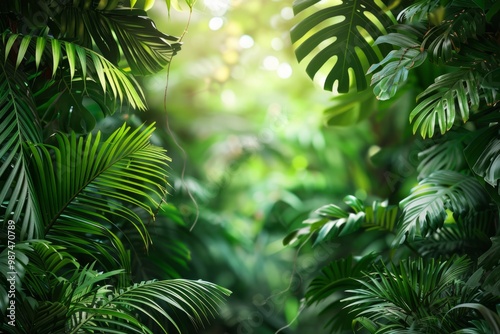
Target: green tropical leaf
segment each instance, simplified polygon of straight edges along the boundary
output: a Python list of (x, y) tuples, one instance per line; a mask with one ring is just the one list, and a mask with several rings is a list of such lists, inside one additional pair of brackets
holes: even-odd
[(439, 170), (449, 170), (458, 172), (464, 169), (465, 165), (465, 155), (464, 157), (465, 142), (469, 134), (468, 132), (463, 133), (461, 132), (450, 131), (441, 138), (433, 142), (433, 145), (429, 146), (418, 153), (419, 163), (417, 167), (419, 173), (418, 177), (420, 180)]
[(498, 191), (500, 195), (500, 186), (499, 182), (500, 178), (500, 140), (498, 139), (499, 129), (500, 129), (498, 125), (493, 125), (476, 131), (464, 151), (468, 164), (475, 173), (484, 179), (487, 183), (493, 187), (498, 187)]
[(400, 46), (400, 49), (391, 51), (383, 60), (378, 63), (372, 65), (368, 70), (368, 74), (372, 73), (382, 66), (383, 68), (372, 76), (371, 85), (374, 85), (374, 94), (381, 100), (387, 100), (395, 95), (399, 87), (407, 80), (409, 71), (421, 65), (427, 59), (427, 53), (420, 48), (420, 43), (415, 39), (407, 35), (400, 33), (392, 33), (378, 37), (374, 44), (387, 43), (391, 45)]
[[(138, 214), (138, 209), (153, 218), (156, 208), (166, 193), (166, 170), (168, 158), (163, 149), (149, 144), (149, 138), (155, 128), (151, 125), (144, 129), (140, 128), (132, 132), (125, 125), (116, 131), (106, 140), (102, 142), (100, 133), (77, 138), (74, 132), (69, 138), (60, 134), (53, 136), (57, 146), (30, 143), (29, 148), (33, 163), (32, 174), (40, 204), (44, 209), (42, 221), (45, 227), (46, 238), (66, 247), (86, 253), (102, 261), (100, 248), (112, 246), (120, 255), (122, 264), (129, 270), (128, 257), (116, 233), (120, 230), (119, 221), (130, 224), (141, 237), (142, 243), (147, 247), (150, 242), (150, 237), (145, 223)], [(111, 244), (96, 242), (102, 238)], [(85, 250), (93, 242), (94, 250)], [(84, 236), (90, 234), (96, 239), (90, 239)]]
[(398, 17), (398, 21), (406, 22), (411, 23), (420, 23), (427, 20), (430, 13), (436, 12), (436, 9), (440, 7), (441, 3), (439, 0), (417, 0), (412, 3), (405, 8), (399, 13)]
[[(394, 24), (393, 19), (380, 3), (373, 0), (356, 0), (348, 2), (334, 3), (328, 7), (322, 8), (306, 17), (291, 30), (291, 39), (297, 46), (295, 53), (299, 62), (304, 60), (310, 54), (306, 71), (313, 79), (323, 66), (328, 66), (326, 79), (324, 85), (324, 90), (333, 90), (334, 84), (338, 80), (338, 92), (347, 93), (352, 85), (353, 78), (358, 92), (367, 88), (367, 80), (365, 74), (369, 64), (377, 63), (381, 58), (380, 54), (385, 55), (391, 50), (390, 46), (384, 45), (373, 46), (373, 42), (380, 36), (386, 33), (385, 28)], [(300, 0), (294, 2), (293, 8), (296, 15), (319, 2), (319, 0)], [(321, 44), (326, 45), (318, 51)]]
[(173, 325), (177, 332), (181, 333), (179, 326), (169, 312), (168, 308), (162, 307), (163, 303), (170, 307), (172, 312), (179, 312), (188, 316), (196, 325), (202, 325), (209, 319), (214, 317), (218, 305), (230, 294), (228, 290), (209, 282), (178, 279), (163, 281), (149, 281), (140, 283), (121, 290), (113, 290), (108, 286), (102, 287), (94, 294), (78, 300), (70, 312), (71, 321), (72, 325), (68, 333), (77, 333), (81, 331), (89, 331), (110, 332), (110, 328), (123, 331), (125, 329), (140, 333), (153, 333), (143, 325), (135, 315), (136, 313), (151, 319), (167, 334), (166, 323), (160, 320), (164, 319)]
[[(138, 8), (128, 8), (120, 6), (116, 8), (103, 10), (85, 9), (78, 6), (65, 6), (53, 20), (60, 22), (58, 38), (71, 41), (81, 45), (88, 49), (92, 49), (94, 43), (100, 51), (113, 65), (118, 65), (122, 54), (126, 63), (133, 73), (143, 75), (156, 73), (164, 69), (171, 59), (181, 48), (177, 38), (163, 33), (158, 30), (153, 22), (147, 15), (146, 11)], [(96, 26), (95, 22), (101, 23)]]
[(343, 201), (355, 212), (349, 212), (333, 204), (326, 205), (316, 210), (315, 213), (318, 217), (308, 219), (303, 222), (306, 226), (291, 233), (282, 241), (285, 245), (294, 243), (297, 240), (316, 234), (315, 245), (327, 240), (356, 232), (361, 228), (368, 230), (378, 230), (393, 231), (397, 221), (398, 215), (398, 206), (389, 206), (387, 202), (373, 202), (372, 206), (365, 206), (359, 199), (353, 196), (346, 196)]
[(31, 93), (26, 88), (27, 77), (22, 73), (16, 72), (13, 64), (9, 61), (0, 61), (0, 179), (0, 220), (4, 226), (8, 220), (13, 220), (16, 224), (16, 240), (21, 240), (37, 238), (42, 235), (43, 228), (40, 222), (40, 208), (34, 191), (34, 187), (29, 170), (29, 158), (23, 149), (23, 143), (41, 141), (41, 127), (36, 108)]
[(479, 107), (480, 99), (478, 87), (480, 83), (480, 79), (474, 71), (468, 70), (461, 70), (459, 71), (445, 74), (440, 76), (435, 79), (435, 83), (431, 85), (423, 92), (417, 96), (417, 100), (420, 100), (419, 104), (413, 110), (410, 114), (410, 120), (413, 124), (413, 132), (416, 133), (419, 128), (423, 138), (434, 136), (435, 126), (439, 128), (442, 135), (454, 125), (456, 114), (459, 113), (463, 122), (466, 122), (469, 118), (470, 111), (475, 111)]
[(398, 265), (389, 266), (382, 264), (372, 272), (366, 273), (365, 279), (359, 279), (360, 288), (346, 291), (353, 296), (342, 300), (348, 303), (347, 308), (357, 316), (366, 317), (387, 330), (391, 328), (398, 328), (402, 331), (411, 328), (425, 332), (434, 332), (440, 328), (440, 319), (435, 313), (444, 315), (449, 309), (449, 299), (440, 297), (453, 286), (456, 280), (461, 279), (470, 269), (471, 261), (464, 257), (454, 257), (446, 261), (432, 259), (426, 262), (421, 258), (417, 260), (404, 260)]
[(460, 52), (462, 45), (467, 43), (469, 39), (475, 38), (485, 32), (485, 28), (486, 22), (483, 11), (478, 8), (469, 8), (466, 10), (461, 6), (456, 6), (450, 5), (443, 9), (444, 14), (441, 22), (429, 30), (426, 34), (422, 44), (422, 49), (427, 50), (430, 60), (436, 63), (446, 63), (452, 60), (455, 53)]
[(321, 270), (321, 274), (314, 278), (308, 287), (305, 295), (307, 304), (312, 305), (316, 303), (322, 307), (322, 314), (328, 313), (331, 319), (326, 326), (338, 329), (341, 327), (348, 329), (351, 325), (352, 317), (348, 314), (347, 310), (342, 310), (346, 303), (341, 303), (342, 298), (346, 297), (345, 290), (361, 287), (361, 284), (356, 280), (364, 276), (364, 271), (369, 269), (378, 254), (370, 253), (370, 254), (357, 258), (350, 256), (344, 259), (335, 260), (331, 262)]
[(500, 332), (500, 314), (491, 310), (485, 306), (481, 304), (477, 303), (463, 303), (453, 307), (450, 311), (460, 308), (465, 308), (472, 309), (477, 311), (484, 317), (492, 332), (492, 333), (496, 333)]
[(481, 185), (475, 178), (456, 172), (455, 171), (435, 171), (412, 189), (411, 194), (400, 202), (400, 207), (402, 210), (402, 219), (397, 227), (398, 232), (394, 243), (402, 243), (406, 240), (412, 241), (416, 236), (424, 237), (429, 233), (442, 227), (447, 216), (446, 210), (449, 210), (455, 214), (459, 215), (479, 211), (487, 207), (490, 200), (488, 195)]

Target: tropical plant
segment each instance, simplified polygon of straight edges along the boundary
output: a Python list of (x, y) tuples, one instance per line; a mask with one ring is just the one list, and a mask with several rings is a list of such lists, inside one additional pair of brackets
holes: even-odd
[[(397, 111), (406, 114), (414, 134), (418, 132), (422, 139), (407, 136), (405, 146), (418, 155), (418, 164), (411, 167), (418, 182), (407, 194), (405, 185), (391, 180), (392, 172), (383, 173), (392, 191), (391, 201), (398, 200), (398, 205), (378, 200), (368, 205), (352, 195), (345, 198), (348, 209), (332, 204), (319, 208), (312, 217), (304, 222), (305, 226), (290, 233), (284, 244), (304, 243), (312, 237), (317, 245), (333, 239), (341, 243), (350, 235), (373, 234), (372, 239), (382, 240), (376, 249), (363, 244), (347, 257), (340, 254), (313, 279), (306, 293), (306, 306), (312, 308), (318, 303), (330, 320), (328, 325), (331, 332), (362, 331), (375, 333), (496, 333), (500, 324), (498, 307), (500, 296), (498, 288), (499, 274), (498, 230), (500, 202), (500, 176), (498, 136), (499, 132), (498, 82), (500, 44), (497, 37), (499, 33), (500, 5), (492, 1), (424, 1), (383, 3), (379, 1), (366, 0), (339, 2), (295, 1), (294, 10), (301, 20), (290, 32), (296, 47), (297, 58), (308, 62), (307, 72), (312, 77), (325, 71), (324, 89), (341, 92), (340, 98), (352, 102), (341, 110), (345, 115), (338, 124), (345, 125), (344, 120), (358, 121), (360, 117), (349, 117), (348, 113), (359, 113), (359, 107), (365, 100), (355, 102), (370, 81), (381, 112), (389, 107), (384, 100), (393, 99), (398, 106), (406, 105), (399, 102), (413, 97), (416, 101)], [(383, 147), (378, 154), (372, 156), (372, 163), (379, 162), (389, 148)], [(396, 175), (397, 181), (409, 176)], [(335, 117), (328, 124), (335, 125)]]
[(177, 38), (159, 32), (143, 8), (134, 8), (136, 1), (40, 1), (18, 0), (0, 3), (1, 46), (0, 51), (0, 186), (1, 262), (0, 306), (3, 316), (1, 330), (8, 333), (33, 333), (120, 332), (143, 333), (185, 331), (185, 326), (175, 315), (183, 314), (197, 326), (211, 318), (229, 291), (212, 283), (179, 279), (178, 267), (189, 259), (184, 245), (173, 243), (169, 248), (172, 258), (156, 258), (157, 267), (162, 268), (160, 280), (152, 280), (141, 266), (155, 236), (150, 232), (157, 227), (168, 240), (167, 220), (180, 223), (175, 208), (164, 202), (168, 187), (167, 174), (169, 158), (163, 148), (150, 144), (155, 124), (134, 127), (124, 124), (110, 133), (95, 130), (96, 123), (120, 109), (146, 110), (144, 95), (134, 76), (152, 74), (164, 69), (181, 46)]

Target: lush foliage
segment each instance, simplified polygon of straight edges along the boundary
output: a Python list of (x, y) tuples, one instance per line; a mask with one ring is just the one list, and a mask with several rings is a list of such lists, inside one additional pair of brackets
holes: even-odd
[[(350, 255), (337, 254), (311, 282), (306, 293), (306, 308), (318, 304), (329, 319), (328, 326), (332, 333), (352, 330), (378, 333), (497, 333), (500, 327), (500, 314), (498, 229), (500, 201), (499, 135), (498, 82), (500, 44), (498, 40), (500, 11), (498, 3), (487, 1), (426, 1), (383, 3), (369, 0), (323, 3), (312, 1), (295, 1), (294, 10), (301, 20), (292, 30), (292, 40), (297, 43), (296, 54), (300, 62), (309, 52), (307, 70), (311, 78), (325, 70), (324, 89), (334, 89), (334, 82), (338, 82), (338, 92), (357, 97), (370, 78), (374, 96), (381, 101), (391, 99), (409, 119), (412, 129), (421, 139), (410, 136), (404, 145), (419, 160), (413, 169), (409, 156), (391, 164), (394, 171), (384, 173), (385, 180), (391, 189), (390, 200), (367, 202), (353, 196), (346, 196), (344, 206), (331, 204), (322, 207), (286, 238), (285, 243), (305, 243), (312, 237), (316, 245), (330, 242), (356, 243), (360, 235), (372, 234), (371, 240), (380, 240), (377, 246), (358, 243)], [(407, 194), (402, 182), (412, 173), (402, 173), (401, 162), (418, 172), (417, 182)], [(374, 164), (381, 161), (389, 148), (384, 147), (371, 157)], [(378, 102), (378, 110), (387, 108), (386, 102)], [(405, 105), (398, 101), (407, 99), (417, 101)], [(358, 111), (346, 109), (345, 113)]]
[[(19, 1), (0, 3), (1, 46), (0, 51), (0, 186), (1, 262), (0, 307), (2, 314), (1, 332), (17, 333), (136, 332), (141, 333), (186, 331), (187, 318), (196, 326), (206, 324), (229, 291), (209, 282), (179, 279), (179, 271), (190, 258), (184, 247), (169, 231), (182, 224), (174, 207), (165, 203), (169, 159), (164, 149), (151, 143), (155, 125), (126, 125), (100, 130), (95, 125), (118, 110), (146, 110), (144, 95), (134, 76), (152, 74), (165, 68), (180, 48), (178, 38), (160, 32), (143, 8), (134, 7), (135, 2), (101, 1)], [(161, 237), (165, 244), (154, 247), (163, 256), (154, 258), (160, 280), (151, 280), (150, 272), (141, 266), (148, 263), (148, 248)]]

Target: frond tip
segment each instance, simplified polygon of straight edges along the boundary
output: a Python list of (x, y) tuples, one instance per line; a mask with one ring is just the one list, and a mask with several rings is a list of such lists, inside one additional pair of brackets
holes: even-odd
[(186, 315), (196, 326), (203, 326), (209, 319), (214, 317), (218, 307), (231, 292), (226, 289), (212, 283), (200, 280), (196, 281), (183, 279), (155, 281), (148, 281), (135, 284), (125, 289), (113, 290), (108, 286), (101, 287), (95, 294), (87, 294), (85, 299), (81, 300), (71, 311), (71, 317), (76, 325), (70, 333), (76, 333), (82, 330), (99, 331), (104, 331), (111, 326), (120, 330), (127, 329), (140, 333), (153, 333), (134, 315), (138, 313), (139, 317), (149, 318), (158, 325), (162, 332), (167, 333), (164, 322), (159, 320), (165, 319), (181, 334), (180, 328), (172, 316), (176, 312)]

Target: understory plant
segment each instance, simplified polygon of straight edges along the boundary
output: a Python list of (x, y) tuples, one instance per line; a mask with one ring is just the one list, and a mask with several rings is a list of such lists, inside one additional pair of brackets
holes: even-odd
[[(134, 126), (126, 124), (102, 131), (95, 126), (117, 111), (146, 110), (144, 95), (135, 77), (162, 71), (181, 48), (177, 38), (160, 32), (144, 10), (151, 2), (136, 6), (136, 1), (50, 0), (18, 0), (0, 2), (0, 291), (1, 331), (5, 333), (185, 333), (191, 321), (196, 329), (211, 319), (229, 291), (208, 281), (180, 279), (179, 270), (189, 259), (189, 252), (168, 232), (183, 224), (176, 208), (165, 202), (168, 186), (168, 157), (164, 149), (151, 143), (155, 124)], [(147, 256), (152, 247), (157, 254), (152, 260)], [(156, 268), (156, 277), (151, 277), (151, 268)]]
[[(385, 3), (373, 0), (331, 1), (305, 0), (294, 2), (293, 6), (298, 22), (290, 32), (298, 60), (304, 62), (309, 76), (320, 80), (326, 90), (334, 91), (333, 106), (326, 108), (325, 117), (328, 125), (347, 125), (368, 119), (375, 124), (404, 113), (412, 133), (398, 133), (400, 128), (387, 129), (386, 141), (369, 157), (375, 179), (380, 179), (380, 193), (367, 196), (346, 196), (343, 203), (324, 205), (285, 238), (285, 244), (301, 244), (312, 241), (314, 245), (335, 243), (338, 249), (346, 248), (352, 253), (335, 255), (311, 281), (305, 293), (305, 307), (321, 311), (327, 321), (326, 326), (331, 333), (353, 332), (378, 333), (498, 333), (500, 329), (500, 240), (498, 234), (500, 199), (500, 115), (498, 91), (500, 87), (500, 2), (484, 0), (465, 1), (459, 0), (397, 1)], [(376, 168), (387, 168), (377, 175)], [(411, 172), (398, 173), (404, 167)]]

